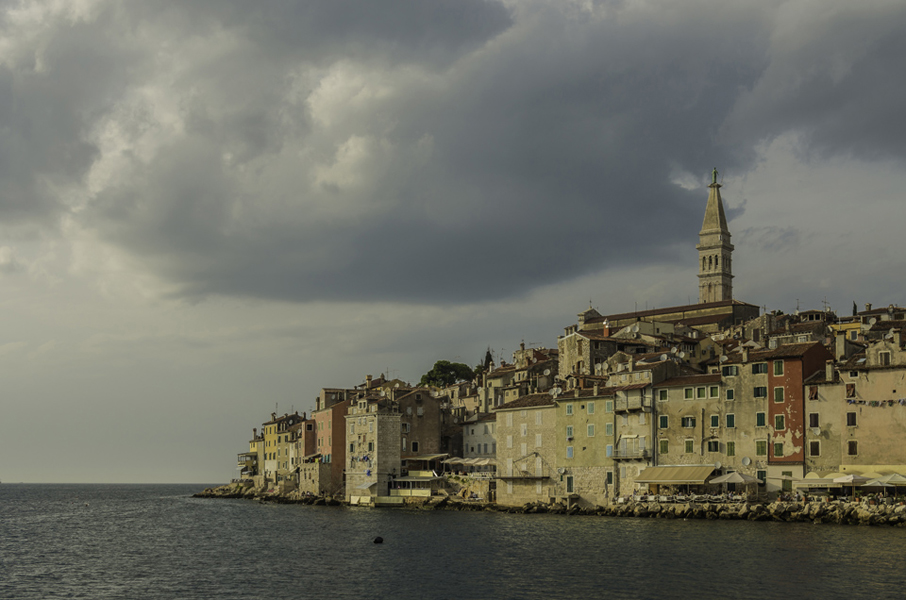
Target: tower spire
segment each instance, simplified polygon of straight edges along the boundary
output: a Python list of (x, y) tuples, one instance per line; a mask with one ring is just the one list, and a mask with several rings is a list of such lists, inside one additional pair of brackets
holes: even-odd
[(728, 300), (732, 300), (732, 252), (734, 247), (730, 242), (730, 235), (720, 193), (721, 184), (717, 182), (718, 172), (715, 167), (712, 173), (712, 182), (709, 186), (709, 193), (702, 228), (699, 235), (700, 239), (697, 248), (699, 252), (699, 302), (704, 303)]

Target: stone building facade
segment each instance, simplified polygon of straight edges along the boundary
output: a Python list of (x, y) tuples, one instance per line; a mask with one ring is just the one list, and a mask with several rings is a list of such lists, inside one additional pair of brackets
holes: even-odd
[(556, 462), (556, 405), (550, 393), (542, 393), (525, 396), (496, 408), (497, 452), (497, 503), (503, 505), (520, 505), (530, 502), (549, 502), (557, 481)]

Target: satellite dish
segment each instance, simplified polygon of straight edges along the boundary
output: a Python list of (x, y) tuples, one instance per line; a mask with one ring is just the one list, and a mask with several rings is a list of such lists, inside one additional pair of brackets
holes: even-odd
[(381, 390), (380, 392), (380, 396), (383, 397), (387, 394), (386, 393), (385, 390)]
[(565, 473), (565, 468), (561, 467), (557, 469), (557, 472), (562, 475), (563, 474)]
[(724, 355), (721, 355), (718, 361), (722, 363), (727, 361), (728, 360), (728, 356)]
[(870, 317), (869, 324), (872, 325), (873, 325), (877, 323), (877, 318), (873, 317), (871, 319)]
[(719, 461), (715, 463), (715, 469), (720, 469), (722, 465)]
[(545, 376), (549, 376), (550, 374), (550, 369), (546, 369), (543, 371), (543, 375)]
[(748, 457), (744, 457), (741, 462), (745, 466), (749, 466), (751, 463), (751, 459)]
[(661, 354), (659, 358), (660, 361), (664, 361), (667, 360), (668, 357), (667, 354)]
[(686, 355), (685, 352), (679, 352), (678, 355), (678, 357), (682, 359), (685, 358)]
[(400, 386), (399, 382), (398, 384), (397, 382), (394, 386), (394, 388), (399, 388)]
[(677, 354), (678, 350), (678, 347), (675, 346), (671, 348), (671, 353), (673, 354)]
[(640, 329), (638, 325), (634, 325), (631, 329), (632, 332), (636, 333), (640, 331)]

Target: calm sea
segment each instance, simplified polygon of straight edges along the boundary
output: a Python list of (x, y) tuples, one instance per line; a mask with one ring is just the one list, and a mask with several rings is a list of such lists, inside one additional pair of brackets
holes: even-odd
[[(91, 598), (153, 599), (414, 598), (442, 599), (531, 598), (901, 598), (906, 593), (906, 529), (798, 524), (632, 519), (275, 505), (238, 500), (202, 500), (189, 497), (205, 485), (57, 485), (1, 484), (0, 489), (0, 597), (4, 599)], [(385, 538), (382, 545), (372, 543), (376, 535)]]

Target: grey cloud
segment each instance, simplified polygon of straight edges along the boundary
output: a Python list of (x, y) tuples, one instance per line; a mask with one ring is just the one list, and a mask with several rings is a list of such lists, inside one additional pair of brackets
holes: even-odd
[(906, 5), (899, 3), (854, 4), (846, 2), (832, 2), (808, 11), (791, 6), (777, 14), (778, 23), (768, 53), (769, 64), (756, 83), (742, 96), (727, 122), (727, 135), (736, 143), (746, 143), (759, 138), (767, 140), (787, 132), (800, 134), (803, 153), (819, 155), (853, 155), (866, 160), (893, 158), (900, 160), (906, 158), (906, 121), (902, 117), (903, 100), (906, 95), (906, 81), (899, 75), (906, 52), (906, 39), (902, 34), (906, 21)]
[[(698, 232), (707, 190), (688, 190), (671, 183), (676, 170), (704, 175), (714, 166), (742, 174), (754, 165), (762, 132), (784, 132), (809, 121), (785, 104), (757, 101), (780, 67), (773, 7), (712, 9), (707, 2), (649, 12), (630, 4), (608, 7), (604, 18), (579, 16), (564, 5), (529, 4), (510, 15), (499, 3), (477, 1), (470, 3), (344, 3), (153, 2), (129, 4), (122, 13), (101, 14), (94, 27), (134, 27), (140, 37), (107, 36), (119, 55), (96, 58), (101, 68), (87, 71), (104, 94), (74, 79), (60, 85), (76, 89), (75, 101), (58, 109), (73, 130), (65, 130), (60, 144), (82, 144), (67, 179), (83, 178), (91, 160), (112, 175), (76, 218), (187, 298), (224, 295), (291, 300), (380, 300), (445, 303), (504, 298), (612, 266), (678, 261), (675, 249)], [(125, 147), (119, 158), (99, 152), (87, 129), (113, 122)], [(57, 57), (50, 67), (79, 66), (104, 50), (100, 42), (71, 44), (69, 58)], [(158, 48), (166, 48), (178, 73), (154, 65)], [(838, 90), (836, 101), (858, 106), (865, 100)], [(746, 205), (728, 197), (737, 217)], [(135, 99), (149, 87), (158, 94)], [(837, 30), (816, 33), (819, 42)]]

